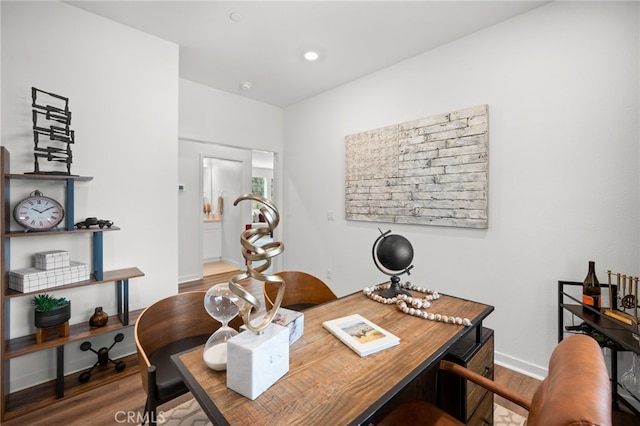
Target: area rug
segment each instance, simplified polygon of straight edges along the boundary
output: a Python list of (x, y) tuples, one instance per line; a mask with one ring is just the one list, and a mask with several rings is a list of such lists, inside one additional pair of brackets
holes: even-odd
[(526, 418), (500, 405), (494, 403), (494, 426), (522, 426), (525, 424)]
[[(162, 413), (162, 419), (159, 412), (158, 424), (165, 426), (202, 426), (211, 425), (211, 423), (201, 409), (198, 403), (193, 398), (172, 409)], [(498, 404), (494, 404), (494, 426), (523, 426), (526, 419), (522, 416)]]
[(195, 399), (191, 399), (183, 403), (172, 409), (162, 413), (158, 412), (158, 420), (156, 424), (166, 426), (203, 426), (212, 424)]

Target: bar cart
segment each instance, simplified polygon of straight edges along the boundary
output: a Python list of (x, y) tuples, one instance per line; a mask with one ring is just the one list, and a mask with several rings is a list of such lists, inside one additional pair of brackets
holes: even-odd
[[(637, 416), (640, 416), (640, 395), (627, 391), (619, 380), (618, 370), (619, 352), (631, 351), (633, 357), (640, 353), (640, 337), (636, 321), (626, 321), (631, 315), (625, 315), (617, 309), (617, 287), (610, 284), (600, 284), (601, 288), (610, 290), (607, 298), (610, 302), (609, 307), (604, 307), (599, 311), (583, 304), (573, 293), (580, 293), (583, 283), (571, 281), (558, 281), (558, 341), (562, 340), (565, 335), (578, 332), (592, 335), (604, 349), (604, 347), (611, 349), (611, 359), (610, 372), (612, 388), (612, 405), (614, 410), (618, 410), (621, 403)], [(565, 327), (565, 311), (584, 322), (577, 326)], [(569, 291), (574, 287), (578, 289), (573, 292)], [(640, 377), (640, 368), (637, 373)]]

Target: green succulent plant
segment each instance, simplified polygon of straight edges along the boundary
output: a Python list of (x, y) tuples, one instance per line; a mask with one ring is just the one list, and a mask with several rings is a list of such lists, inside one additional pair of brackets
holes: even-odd
[(45, 293), (44, 294), (40, 294), (33, 297), (32, 302), (34, 306), (36, 311), (43, 312), (49, 311), (58, 307), (66, 305), (70, 303), (70, 301), (63, 297), (57, 298)]

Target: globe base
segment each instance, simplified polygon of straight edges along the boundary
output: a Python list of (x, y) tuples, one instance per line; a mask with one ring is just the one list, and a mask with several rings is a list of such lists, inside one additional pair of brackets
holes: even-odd
[(399, 276), (391, 276), (391, 285), (388, 289), (382, 290), (379, 294), (380, 296), (386, 298), (391, 298), (395, 297), (400, 294), (404, 294), (411, 297), (411, 293), (408, 292), (401, 288), (399, 284), (400, 280)]

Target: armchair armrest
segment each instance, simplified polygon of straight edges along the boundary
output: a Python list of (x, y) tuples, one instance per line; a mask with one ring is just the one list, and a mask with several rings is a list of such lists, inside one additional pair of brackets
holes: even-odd
[(525, 397), (519, 393), (497, 383), (473, 371), (452, 362), (444, 360), (440, 362), (440, 369), (451, 372), (480, 386), (528, 410), (530, 409), (531, 403), (531, 399)]

